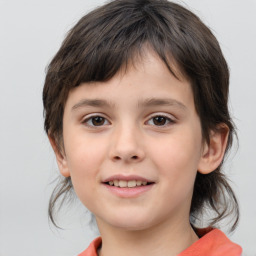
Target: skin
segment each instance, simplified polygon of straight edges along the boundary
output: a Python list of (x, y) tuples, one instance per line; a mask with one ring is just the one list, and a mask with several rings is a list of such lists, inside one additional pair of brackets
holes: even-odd
[[(125, 72), (121, 71), (107, 82), (84, 83), (70, 92), (65, 107), (63, 121), (63, 136), (64, 146), (62, 153), (58, 151), (54, 140), (50, 138), (51, 143), (55, 151), (61, 174), (66, 177), (71, 176), (75, 192), (84, 205), (95, 215), (103, 243), (99, 254), (104, 256), (113, 255), (176, 255), (188, 247), (198, 239), (189, 222), (189, 213), (194, 183), (197, 171), (205, 174), (211, 172), (220, 164), (225, 150), (228, 132), (227, 128), (223, 126), (222, 132), (212, 132), (209, 146), (202, 139), (200, 120), (195, 109), (192, 90), (188, 81), (182, 77), (178, 80), (170, 73), (165, 65), (152, 51), (148, 50), (136, 65), (130, 65)], [(154, 183), (148, 191), (133, 197), (121, 197), (111, 192), (102, 181), (113, 175), (138, 175)]]

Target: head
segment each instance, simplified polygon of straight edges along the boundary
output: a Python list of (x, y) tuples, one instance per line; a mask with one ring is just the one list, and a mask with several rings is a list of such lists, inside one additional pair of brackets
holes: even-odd
[[(83, 17), (69, 32), (61, 47), (51, 62), (48, 68), (44, 86), (43, 97), (45, 116), (45, 130), (56, 152), (65, 154), (65, 143), (63, 137), (63, 119), (65, 107), (70, 93), (73, 89), (85, 83), (105, 82), (109, 81), (121, 71), (126, 72), (130, 67), (143, 59), (146, 51), (150, 49), (164, 64), (170, 73), (178, 80), (187, 80), (191, 87), (196, 112), (199, 117), (202, 139), (205, 144), (210, 145), (213, 134), (226, 134), (225, 156), (232, 143), (234, 129), (228, 108), (229, 70), (218, 43), (211, 31), (201, 22), (199, 18), (185, 8), (165, 0), (116, 0), (96, 9)], [(216, 213), (210, 223), (213, 225), (228, 215), (232, 210), (235, 217), (233, 228), (237, 225), (238, 217), (238, 206), (235, 196), (222, 171), (223, 157), (219, 165), (208, 173), (198, 169), (194, 184), (194, 190), (190, 210), (190, 215), (192, 224), (199, 218), (205, 209), (211, 209)], [(70, 177), (65, 177), (57, 186), (51, 198), (49, 209), (50, 218), (54, 223), (53, 212), (55, 204), (62, 196), (67, 197), (73, 188)]]

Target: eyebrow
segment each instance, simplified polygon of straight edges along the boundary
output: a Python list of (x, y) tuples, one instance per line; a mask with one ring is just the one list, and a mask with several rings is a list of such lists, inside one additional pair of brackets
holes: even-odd
[(186, 110), (187, 108), (184, 104), (174, 99), (168, 98), (149, 98), (139, 102), (138, 105), (144, 107), (161, 106), (172, 106), (180, 108)]
[[(142, 107), (147, 108), (145, 107), (164, 106), (172, 106), (180, 108), (184, 110), (188, 109), (187, 108), (184, 104), (174, 99), (166, 98), (146, 98), (148, 99), (144, 99), (138, 102), (138, 107)], [(76, 109), (88, 106), (91, 107), (95, 107), (114, 108), (115, 106), (115, 104), (105, 100), (101, 99), (84, 99), (76, 103), (72, 108), (72, 110), (76, 110)]]
[(75, 104), (72, 108), (72, 110), (75, 110), (79, 108), (88, 106), (95, 107), (114, 107), (114, 104), (111, 103), (105, 100), (99, 99), (84, 99)]

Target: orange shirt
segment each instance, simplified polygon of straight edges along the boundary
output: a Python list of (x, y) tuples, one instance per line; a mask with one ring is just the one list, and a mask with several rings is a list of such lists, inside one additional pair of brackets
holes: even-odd
[[(203, 230), (198, 230), (198, 234), (201, 238), (194, 243), (188, 248), (176, 256), (240, 256), (242, 252), (242, 248), (238, 245), (230, 241), (223, 232), (217, 229), (201, 229)], [(101, 238), (99, 237), (93, 241), (85, 251), (77, 256), (97, 256), (97, 249), (101, 244)]]

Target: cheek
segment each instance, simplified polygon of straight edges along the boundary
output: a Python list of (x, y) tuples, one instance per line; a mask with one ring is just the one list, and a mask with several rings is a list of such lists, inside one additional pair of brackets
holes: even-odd
[(157, 143), (151, 144), (154, 145), (152, 154), (150, 154), (154, 156), (153, 162), (157, 165), (157, 168), (162, 174), (166, 179), (173, 181), (183, 180), (185, 182), (189, 183), (190, 180), (192, 185), (196, 173), (201, 154), (201, 138), (200, 134), (193, 133), (189, 129), (174, 135), (170, 135), (168, 138), (164, 138)]
[(66, 152), (68, 167), (70, 171), (70, 174), (75, 191), (78, 196), (82, 201), (87, 200), (90, 194), (94, 189), (99, 179), (98, 177), (101, 165), (104, 160), (106, 149), (104, 145), (107, 145), (104, 143), (98, 143), (93, 140), (93, 141), (89, 138), (84, 138), (81, 136), (74, 136), (69, 140), (67, 140), (66, 145), (67, 150)]
[(69, 167), (72, 173), (76, 174), (80, 172), (81, 175), (88, 175), (95, 172), (99, 168), (99, 164), (104, 160), (106, 149), (106, 143), (105, 143), (99, 139), (95, 140), (92, 136), (85, 136), (81, 134), (77, 134), (67, 139), (66, 147), (68, 151), (66, 151), (67, 159)]

